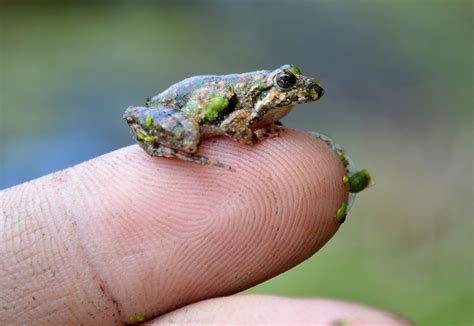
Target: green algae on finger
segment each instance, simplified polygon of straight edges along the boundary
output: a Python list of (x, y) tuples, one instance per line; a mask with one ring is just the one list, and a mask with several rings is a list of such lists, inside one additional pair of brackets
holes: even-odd
[(345, 174), (342, 178), (342, 181), (344, 184), (348, 184), (349, 180), (349, 177), (346, 175)]
[(349, 162), (347, 158), (346, 159), (346, 155), (342, 149), (336, 149), (335, 151), (339, 158), (342, 162), (345, 168), (346, 166), (346, 169), (349, 165)]
[(348, 178), (349, 190), (352, 193), (358, 193), (365, 189), (373, 183), (372, 179), (370, 175), (367, 170), (363, 169), (363, 170), (358, 171), (353, 174)]
[(337, 211), (336, 214), (336, 219), (341, 223), (343, 223), (345, 219), (347, 212), (347, 203), (344, 202)]
[[(348, 186), (349, 194), (346, 211), (347, 213), (351, 208), (355, 200), (356, 194), (357, 193), (374, 184), (373, 178), (370, 175), (366, 170), (358, 170), (354, 162), (348, 153), (338, 144), (334, 140), (327, 136), (323, 134), (316, 132), (308, 132), (314, 137), (321, 140), (329, 146), (336, 154), (338, 156), (344, 167), (346, 172), (345, 176), (342, 177), (342, 183)], [(360, 171), (365, 171), (363, 173)]]

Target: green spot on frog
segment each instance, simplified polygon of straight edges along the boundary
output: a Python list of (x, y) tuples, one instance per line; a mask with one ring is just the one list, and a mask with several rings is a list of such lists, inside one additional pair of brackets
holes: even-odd
[(366, 188), (372, 183), (372, 179), (370, 175), (366, 169), (358, 171), (357, 172), (350, 176), (348, 181), (349, 185), (349, 191), (352, 193), (356, 193), (360, 192)]
[(204, 112), (205, 118), (210, 122), (211, 122), (215, 121), (218, 117), (220, 112), (222, 111), (228, 106), (229, 102), (227, 98), (223, 97), (213, 97), (215, 98), (211, 99), (206, 108)]
[(151, 113), (147, 113), (147, 114), (146, 118), (145, 123), (147, 127), (151, 127), (153, 123), (153, 120), (150, 114)]
[(135, 323), (137, 321), (135, 316), (133, 315), (131, 316), (129, 316), (128, 321), (131, 323)]
[(300, 75), (301, 73), (300, 69), (295, 66), (291, 66), (288, 70), (289, 71), (296, 75)]
[(143, 133), (142, 131), (138, 130), (136, 134), (136, 137), (140, 140), (144, 140), (145, 136), (146, 137)]
[(340, 223), (341, 225), (344, 221), (346, 216), (347, 208), (347, 203), (343, 203), (339, 209), (337, 210), (336, 214), (336, 218)]
[(346, 167), (349, 165), (349, 161), (346, 158), (344, 152), (340, 149), (336, 149), (335, 151), (337, 155), (342, 162), (345, 168)]
[(142, 315), (137, 315), (136, 318), (138, 322), (140, 322), (144, 320), (144, 316)]

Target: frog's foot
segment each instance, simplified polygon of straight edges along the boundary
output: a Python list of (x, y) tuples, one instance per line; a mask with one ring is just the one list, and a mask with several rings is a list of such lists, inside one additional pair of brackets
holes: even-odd
[(156, 144), (142, 144), (148, 147), (144, 150), (152, 156), (165, 157), (170, 158), (174, 158), (199, 164), (204, 165), (209, 165), (214, 166), (225, 169), (230, 171), (235, 172), (236, 170), (230, 166), (226, 165), (222, 163), (217, 160), (211, 159), (207, 157), (184, 152), (171, 148), (163, 146)]
[(283, 127), (281, 122), (278, 121), (255, 131), (259, 140), (259, 141), (263, 140), (267, 138), (273, 138), (280, 137), (282, 132), (286, 129)]
[(251, 146), (259, 143), (265, 139), (271, 137), (278, 136), (281, 129), (275, 122), (262, 128), (256, 127), (259, 129), (253, 129), (249, 127), (249, 120), (251, 116), (248, 112), (244, 111), (235, 111), (226, 119), (221, 123), (220, 127), (224, 132), (226, 134), (231, 137), (235, 140), (243, 144)]
[(231, 136), (235, 140), (246, 145), (252, 146), (258, 144), (268, 138), (272, 138), (279, 137), (284, 128), (274, 124), (261, 128), (254, 130), (243, 126), (239, 126), (239, 128), (231, 129), (226, 130), (227, 135)]

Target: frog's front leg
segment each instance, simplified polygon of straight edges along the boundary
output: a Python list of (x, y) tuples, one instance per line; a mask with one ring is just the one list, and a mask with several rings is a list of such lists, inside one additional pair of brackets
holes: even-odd
[(158, 156), (163, 157), (174, 158), (204, 165), (209, 165), (218, 167), (223, 168), (230, 171), (235, 171), (235, 169), (216, 160), (203, 156), (201, 156), (184, 152), (171, 148), (163, 146), (156, 144), (147, 144), (139, 143), (140, 146), (148, 153), (152, 156)]
[(255, 130), (254, 132), (258, 134), (259, 134), (259, 138), (263, 139), (280, 137), (282, 133), (285, 129), (280, 121), (276, 121)]
[(251, 113), (243, 110), (233, 112), (233, 113), (221, 123), (222, 130), (228, 135), (240, 142), (247, 145), (255, 145), (267, 138), (278, 137), (282, 131), (281, 124), (279, 121), (271, 123), (261, 127), (254, 128), (250, 128), (249, 122), (252, 118)]
[(241, 143), (248, 145), (253, 145), (258, 143), (262, 139), (259, 139), (259, 135), (252, 130), (249, 126), (249, 122), (251, 117), (249, 112), (242, 110), (232, 112), (221, 124), (220, 127), (223, 132)]
[(201, 138), (200, 131), (200, 127), (197, 122), (186, 117), (183, 112), (177, 109), (165, 107), (147, 108), (149, 107), (129, 107), (125, 112), (124, 117), (130, 128), (137, 142), (149, 155), (176, 158), (201, 164), (206, 164), (232, 169), (219, 162), (202, 156), (194, 155), (198, 148)]

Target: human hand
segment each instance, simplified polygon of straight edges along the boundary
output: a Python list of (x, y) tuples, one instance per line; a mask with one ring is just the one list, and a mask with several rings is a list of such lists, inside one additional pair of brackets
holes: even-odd
[(334, 213), (348, 199), (348, 192), (341, 180), (345, 172), (340, 160), (325, 143), (305, 133), (288, 130), (279, 138), (269, 139), (252, 149), (226, 138), (205, 141), (201, 147), (202, 154), (219, 160), (235, 168), (236, 172), (169, 159), (148, 157), (138, 146), (127, 147), (70, 168), (0, 192), (2, 211), (1, 224), (0, 324), (106, 324), (129, 323), (152, 320), (157, 323), (317, 323), (323, 325), (336, 325), (345, 322), (349, 325), (407, 325), (406, 321), (392, 314), (359, 305), (323, 299), (294, 299), (266, 296), (224, 296), (239, 292), (287, 270), (311, 256), (329, 240), (339, 227)]

